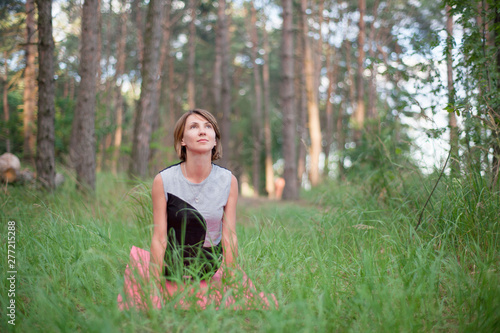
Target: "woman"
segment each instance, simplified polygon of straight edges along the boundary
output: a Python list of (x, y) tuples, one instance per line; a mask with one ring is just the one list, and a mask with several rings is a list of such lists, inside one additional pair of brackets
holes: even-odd
[(237, 239), (235, 227), (238, 187), (237, 180), (231, 172), (212, 163), (222, 155), (220, 140), (220, 132), (216, 120), (207, 110), (195, 109), (184, 114), (177, 122), (174, 133), (174, 145), (181, 162), (162, 171), (155, 177), (152, 190), (154, 229), (151, 247), (152, 276), (158, 281), (164, 257), (167, 264), (165, 271), (166, 278), (211, 278), (220, 264), (220, 254), (223, 253), (225, 266), (232, 266), (237, 256)]
[[(198, 293), (197, 304), (204, 308), (211, 301), (220, 302), (223, 297), (222, 293), (216, 293), (216, 297), (205, 297), (208, 290), (207, 279), (220, 285), (223, 272), (232, 273), (237, 268), (238, 244), (235, 225), (236, 221), (236, 207), (238, 195), (238, 182), (230, 171), (212, 163), (223, 155), (220, 140), (220, 131), (215, 118), (207, 110), (195, 109), (185, 113), (176, 124), (174, 132), (174, 145), (181, 162), (162, 170), (154, 179), (152, 191), (154, 230), (151, 245), (150, 264), (148, 262), (149, 252), (134, 247), (131, 252), (131, 266), (143, 277), (149, 277), (158, 288), (162, 296), (172, 296), (175, 292), (182, 291), (187, 283), (192, 280), (200, 280), (202, 294)], [(125, 277), (125, 294), (136, 303), (144, 304), (138, 292), (139, 287), (128, 266)], [(262, 293), (255, 297), (253, 285), (243, 272), (244, 279), (242, 287), (245, 299), (260, 299), (264, 308), (268, 307), (268, 301)], [(225, 306), (235, 303), (235, 299), (227, 298)], [(124, 304), (120, 295), (118, 300), (122, 308), (131, 304)], [(158, 298), (154, 298), (153, 303), (160, 308), (161, 304)], [(183, 302), (182, 307), (189, 306), (188, 302)]]

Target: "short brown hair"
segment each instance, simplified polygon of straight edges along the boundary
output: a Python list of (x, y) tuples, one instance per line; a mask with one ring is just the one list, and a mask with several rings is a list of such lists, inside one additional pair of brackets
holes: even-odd
[(209, 112), (205, 110), (201, 109), (194, 109), (186, 112), (180, 117), (175, 126), (174, 133), (174, 147), (178, 156), (182, 161), (186, 161), (186, 147), (181, 145), (181, 142), (183, 138), (186, 121), (189, 116), (195, 114), (199, 115), (203, 117), (212, 125), (216, 135), (216, 140), (217, 144), (212, 150), (212, 155), (211, 157), (212, 161), (216, 160), (222, 157), (222, 153), (221, 134), (220, 129), (214, 116)]

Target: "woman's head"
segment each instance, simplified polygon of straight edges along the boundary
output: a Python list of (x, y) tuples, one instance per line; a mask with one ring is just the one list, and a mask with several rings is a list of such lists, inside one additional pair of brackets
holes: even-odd
[(216, 144), (212, 149), (211, 160), (213, 161), (218, 159), (222, 157), (222, 146), (220, 143), (221, 138), (220, 133), (220, 129), (214, 116), (209, 112), (205, 110), (201, 109), (194, 109), (188, 111), (181, 116), (177, 122), (175, 126), (174, 133), (174, 145), (177, 155), (182, 161), (186, 161), (187, 153), (186, 147), (183, 143), (186, 127), (186, 123), (188, 119), (191, 115), (195, 115), (200, 116), (207, 120), (210, 124), (215, 133), (215, 140)]

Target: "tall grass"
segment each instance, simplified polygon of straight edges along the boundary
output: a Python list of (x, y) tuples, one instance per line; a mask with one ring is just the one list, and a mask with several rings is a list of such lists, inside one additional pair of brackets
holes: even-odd
[[(280, 302), (280, 309), (272, 311), (196, 310), (178, 310), (170, 303), (160, 310), (120, 312), (117, 307), (116, 297), (123, 287), (123, 274), (131, 245), (149, 248), (151, 232), (150, 182), (134, 183), (106, 174), (99, 174), (96, 197), (87, 197), (77, 193), (71, 180), (51, 195), (21, 187), (9, 187), (1, 196), (2, 239), (7, 239), (6, 221), (17, 221), (16, 258), (17, 262), (16, 331), (85, 332), (214, 331), (268, 331), (272, 332), (349, 331), (387, 332), (392, 331), (474, 331), (491, 332), (500, 330), (499, 219), (499, 194), (489, 190), (480, 175), (459, 181), (443, 181), (428, 206), (422, 226), (415, 232), (416, 221), (433, 179), (411, 179), (391, 189), (391, 196), (369, 193), (362, 184), (327, 184), (305, 195), (306, 201), (286, 203), (240, 200), (238, 212), (238, 231), (241, 264), (258, 289), (274, 293)], [(6, 282), (6, 246), (1, 248), (2, 260), (0, 278)], [(5, 316), (1, 316), (0, 331), (12, 330)], [(7, 305), (4, 282), (0, 307), (2, 314)]]

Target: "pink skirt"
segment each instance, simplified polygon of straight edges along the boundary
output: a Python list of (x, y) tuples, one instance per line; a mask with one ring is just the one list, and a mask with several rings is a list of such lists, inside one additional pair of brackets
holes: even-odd
[(161, 286), (160, 290), (154, 290), (145, 287), (149, 285), (149, 271), (150, 255), (149, 251), (133, 246), (130, 253), (130, 261), (126, 268), (124, 276), (124, 292), (117, 297), (119, 310), (123, 310), (132, 308), (143, 309), (155, 308), (159, 309), (167, 303), (173, 303), (176, 308), (187, 310), (193, 308), (205, 309), (209, 306), (214, 306), (216, 310), (224, 308), (238, 310), (267, 310), (273, 308), (278, 309), (278, 303), (273, 293), (266, 296), (263, 292), (258, 292), (251, 281), (244, 273), (241, 282), (233, 282), (229, 285), (224, 285), (222, 281), (222, 268), (218, 270), (211, 279), (207, 281), (203, 280), (198, 283), (192, 282), (186, 282), (178, 283), (168, 280)]

